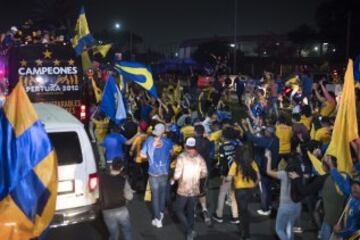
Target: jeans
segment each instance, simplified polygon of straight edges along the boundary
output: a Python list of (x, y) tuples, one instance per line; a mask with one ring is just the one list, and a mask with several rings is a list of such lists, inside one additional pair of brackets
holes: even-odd
[(279, 207), (276, 219), (276, 232), (280, 240), (292, 240), (294, 239), (294, 235), (292, 230), (295, 222), (298, 217), (300, 216), (301, 212), (301, 204), (284, 204)]
[(269, 110), (270, 117), (271, 116), (276, 116), (274, 117), (278, 118), (279, 114), (277, 103), (277, 97), (271, 97), (270, 101), (271, 103)]
[(119, 233), (120, 227), (121, 229), (123, 234), (123, 238), (126, 240), (131, 240), (132, 238), (132, 233), (131, 226), (130, 217), (128, 209), (124, 206), (125, 207), (117, 208), (113, 209), (103, 210), (103, 217), (110, 235), (108, 240), (118, 240), (120, 235), (120, 231)]
[(243, 238), (249, 238), (250, 236), (250, 214), (248, 206), (249, 205), (249, 201), (251, 197), (253, 190), (254, 189), (236, 189), (236, 198), (239, 209), (240, 217), (240, 222), (241, 234)]
[(194, 220), (195, 206), (197, 202), (197, 197), (186, 197), (178, 195), (177, 194), (176, 201), (176, 213), (179, 220), (185, 229), (186, 234), (191, 234), (194, 229)]
[(149, 175), (149, 179), (152, 196), (152, 204), (154, 215), (154, 217), (158, 219), (160, 221), (161, 217), (160, 213), (163, 213), (165, 209), (166, 197), (167, 193), (168, 179), (168, 175), (154, 176)]
[(103, 147), (99, 141), (97, 141), (96, 145), (99, 156), (99, 164), (100, 168), (105, 168), (106, 164), (106, 162), (104, 154)]
[(271, 180), (268, 176), (264, 175), (261, 175), (260, 188), (261, 207), (262, 210), (265, 211), (269, 211), (272, 200), (271, 199)]
[(320, 232), (319, 234), (320, 240), (329, 240), (331, 236), (332, 231), (332, 227), (328, 224), (323, 222), (321, 226)]
[(230, 181), (224, 181), (220, 187), (217, 205), (216, 214), (219, 217), (223, 217), (223, 213), (226, 195), (228, 192), (231, 199), (231, 207), (232, 217), (234, 218), (238, 218), (239, 214), (238, 211), (238, 207), (236, 202), (235, 193), (233, 189), (232, 188), (232, 182)]

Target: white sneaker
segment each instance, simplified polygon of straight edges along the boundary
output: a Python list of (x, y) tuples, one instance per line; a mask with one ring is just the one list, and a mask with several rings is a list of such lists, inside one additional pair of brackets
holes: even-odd
[(304, 232), (303, 231), (301, 227), (293, 227), (293, 232), (296, 233), (300, 234)]
[(269, 216), (271, 214), (271, 210), (265, 211), (264, 212), (261, 208), (260, 210), (257, 210), (257, 213), (260, 215), (265, 216)]
[(152, 220), (152, 225), (157, 228), (162, 228), (163, 227), (162, 222), (162, 221), (156, 218)]

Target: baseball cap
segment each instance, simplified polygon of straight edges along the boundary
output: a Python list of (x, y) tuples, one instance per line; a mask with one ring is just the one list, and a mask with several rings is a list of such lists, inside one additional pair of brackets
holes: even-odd
[(185, 146), (189, 148), (194, 148), (196, 146), (196, 142), (195, 138), (191, 137), (189, 137), (186, 141)]
[(153, 129), (152, 134), (154, 134), (156, 136), (162, 136), (160, 135), (164, 134), (165, 130), (165, 125), (160, 123), (158, 123), (157, 125), (156, 123), (154, 130)]

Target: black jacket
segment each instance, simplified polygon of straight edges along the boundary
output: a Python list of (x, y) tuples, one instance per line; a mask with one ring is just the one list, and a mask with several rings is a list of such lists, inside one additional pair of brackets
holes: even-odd
[(324, 183), (326, 179), (329, 175), (327, 173), (326, 175), (318, 176), (313, 177), (308, 180), (308, 183), (304, 184), (303, 179), (304, 178), (298, 178), (291, 181), (291, 197), (294, 202), (299, 202), (306, 197), (312, 195), (319, 193), (319, 192), (323, 187)]
[(205, 161), (207, 165), (209, 172), (212, 165), (213, 161), (211, 158), (211, 144), (209, 140), (207, 138), (203, 137), (195, 137), (196, 141), (196, 149)]
[(126, 205), (125, 191), (126, 179), (124, 176), (120, 175), (114, 176), (107, 174), (103, 174), (100, 178), (101, 195), (102, 209), (103, 210), (118, 208), (122, 207)]

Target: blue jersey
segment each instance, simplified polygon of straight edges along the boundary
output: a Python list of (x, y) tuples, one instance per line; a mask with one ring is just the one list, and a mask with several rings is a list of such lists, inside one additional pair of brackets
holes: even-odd
[(118, 133), (111, 133), (107, 135), (106, 136), (101, 144), (105, 149), (105, 157), (107, 162), (112, 162), (113, 159), (117, 157), (122, 158), (123, 160), (124, 154), (123, 146), (127, 140), (122, 134)]

